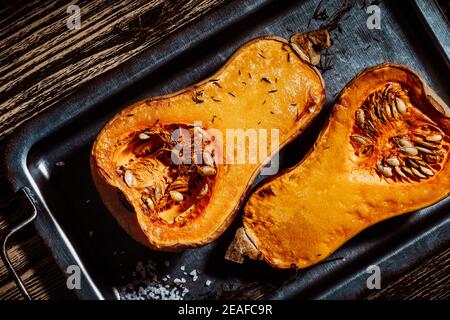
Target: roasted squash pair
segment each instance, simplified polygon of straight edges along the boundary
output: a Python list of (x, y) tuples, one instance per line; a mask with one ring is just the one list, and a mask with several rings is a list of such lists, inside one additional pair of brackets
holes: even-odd
[[(269, 159), (279, 150), (268, 145), (261, 148), (265, 156), (241, 163), (229, 161), (238, 143), (225, 139), (227, 130), (267, 129), (278, 129), (279, 148), (298, 137), (320, 111), (325, 99), (325, 88), (321, 73), (313, 66), (320, 61), (319, 52), (330, 45), (328, 31), (320, 30), (294, 35), (289, 41), (276, 37), (257, 38), (241, 47), (218, 72), (208, 79), (174, 94), (142, 101), (122, 110), (100, 132), (93, 146), (91, 158), (92, 176), (103, 202), (122, 227), (137, 241), (154, 249), (171, 251), (204, 245), (216, 239), (230, 224), (246, 197), (251, 185)], [(244, 209), (243, 222), (225, 257), (241, 263), (245, 257), (264, 260), (275, 268), (304, 268), (325, 259), (346, 241), (364, 229), (382, 220), (428, 206), (448, 196), (450, 191), (449, 149), (450, 145), (450, 109), (415, 72), (405, 66), (393, 63), (387, 63), (361, 71), (342, 91), (325, 126), (311, 151), (298, 166), (266, 183), (251, 195)], [(252, 151), (250, 142), (240, 146), (247, 155)]]

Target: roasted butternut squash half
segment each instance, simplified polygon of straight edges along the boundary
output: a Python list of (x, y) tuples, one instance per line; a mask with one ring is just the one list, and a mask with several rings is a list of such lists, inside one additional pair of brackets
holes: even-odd
[(326, 126), (309, 154), (294, 169), (259, 188), (249, 199), (244, 211), (243, 228), (239, 229), (226, 255), (228, 259), (241, 262), (245, 256), (255, 259), (263, 259), (275, 268), (303, 268), (313, 265), (326, 258), (345, 242), (366, 228), (383, 220), (429, 206), (448, 196), (450, 192), (450, 167), (449, 158), (450, 136), (450, 109), (427, 85), (415, 72), (403, 65), (388, 63), (364, 70), (342, 90)]
[[(325, 30), (295, 35), (290, 42), (278, 37), (260, 37), (242, 46), (217, 73), (210, 78), (174, 94), (145, 100), (126, 108), (113, 117), (100, 132), (93, 146), (91, 156), (91, 169), (93, 178), (103, 202), (122, 227), (136, 240), (155, 249), (164, 250), (173, 250), (204, 245), (216, 239), (227, 227), (233, 219), (253, 181), (271, 156), (282, 146), (299, 135), (321, 109), (325, 96), (324, 82), (319, 72), (312, 64), (318, 61), (317, 49), (329, 47), (329, 35)], [(225, 139), (228, 130), (261, 130), (277, 130), (279, 144), (269, 144), (261, 149), (266, 156), (240, 163), (227, 160), (241, 150), (248, 156), (250, 144), (240, 145), (234, 140)], [(185, 150), (197, 150), (192, 153)]]

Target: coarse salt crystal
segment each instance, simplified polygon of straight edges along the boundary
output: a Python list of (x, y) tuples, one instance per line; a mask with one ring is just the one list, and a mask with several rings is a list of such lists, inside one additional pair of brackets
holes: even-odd
[(210, 286), (212, 282), (209, 280), (207, 280), (205, 284), (206, 286)]
[(185, 296), (189, 291), (184, 284), (187, 282), (185, 278), (176, 278), (169, 283), (170, 275), (158, 276), (156, 272), (156, 268), (157, 264), (153, 261), (148, 261), (146, 262), (138, 262), (132, 274), (133, 276), (133, 281), (125, 286), (118, 288), (119, 298), (125, 300), (145, 300), (149, 299), (162, 300), (183, 300)]
[(184, 265), (179, 268), (183, 271), (185, 270), (185, 266)]

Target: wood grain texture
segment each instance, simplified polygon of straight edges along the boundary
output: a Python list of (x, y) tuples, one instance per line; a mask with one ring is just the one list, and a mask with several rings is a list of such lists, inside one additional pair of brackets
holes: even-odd
[[(113, 1), (102, 0), (92, 1), (45, 1), (38, 0), (28, 2), (17, 10), (5, 8), (0, 23), (0, 108), (0, 138), (4, 137), (27, 119), (54, 104), (72, 92), (83, 83), (102, 73), (111, 69), (157, 43), (165, 37), (223, 2), (223, 0), (193, 0), (173, 1), (153, 0), (149, 1), (141, 0)], [(81, 30), (69, 30), (66, 25), (66, 19), (70, 16), (66, 11), (70, 3), (75, 3), (81, 8)]]
[[(111, 69), (159, 42), (170, 34), (209, 11), (219, 7), (225, 0), (164, 0), (87, 1), (31, 1), (15, 0), (13, 4), (0, 6), (0, 140), (12, 134), (14, 129), (27, 119), (52, 106), (78, 88), (81, 84)], [(35, 299), (74, 299), (74, 294), (66, 288), (64, 275), (58, 268), (46, 246), (30, 226), (13, 239), (9, 253), (15, 266)], [(450, 274), (449, 270), (450, 252), (449, 248), (390, 284), (384, 284), (384, 289), (369, 294), (368, 299), (448, 299), (450, 295), (448, 286)], [(19, 206), (8, 191), (0, 172), (0, 232), (5, 230), (22, 216)], [(20, 299), (21, 295), (0, 261), (0, 299)], [(73, 3), (81, 7), (81, 30), (70, 31), (66, 26), (67, 6)]]

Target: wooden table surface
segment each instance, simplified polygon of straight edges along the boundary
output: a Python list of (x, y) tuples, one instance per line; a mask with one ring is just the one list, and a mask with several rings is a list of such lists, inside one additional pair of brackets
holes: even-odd
[[(16, 0), (0, 8), (0, 149), (5, 138), (14, 136), (14, 129), (28, 119), (56, 103), (71, 93), (83, 83), (111, 69), (146, 49), (157, 44), (160, 40), (211, 10), (220, 10), (220, 5), (227, 0), (137, 0), (115, 1), (102, 0), (90, 1), (44, 1)], [(31, 226), (14, 237), (8, 253), (34, 299), (74, 299), (74, 294), (66, 288), (64, 275), (58, 268), (44, 244)], [(383, 288), (370, 294), (367, 299), (446, 299), (450, 297), (450, 248), (437, 254), (391, 283), (383, 283)], [(18, 205), (5, 185), (5, 181), (0, 171), (0, 234), (20, 218), (21, 213)], [(21, 295), (0, 261), (0, 299), (20, 299)], [(69, 15), (66, 11), (69, 4), (76, 4), (81, 8), (82, 28), (78, 30), (69, 30), (65, 24)]]

